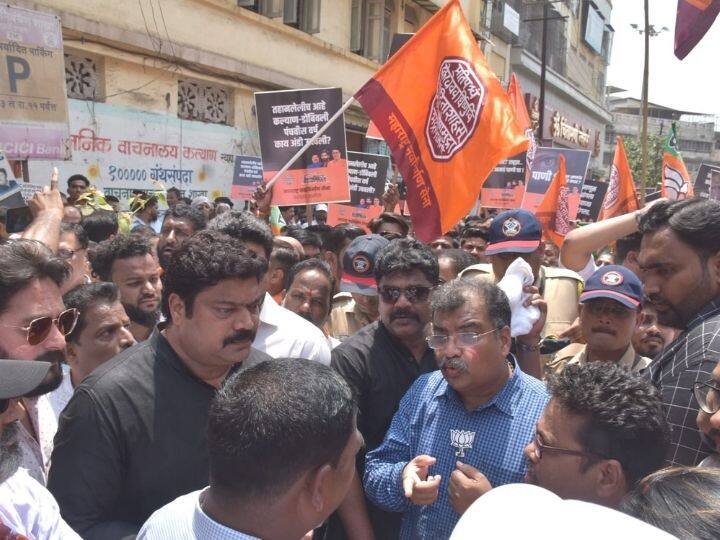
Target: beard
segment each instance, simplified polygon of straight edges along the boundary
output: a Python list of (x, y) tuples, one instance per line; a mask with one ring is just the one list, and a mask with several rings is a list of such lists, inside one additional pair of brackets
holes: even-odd
[[(63, 379), (62, 365), (65, 361), (65, 352), (62, 350), (52, 350), (44, 353), (29, 361), (44, 361), (52, 364), (46, 376), (36, 388), (21, 397), (37, 397), (53, 391), (59, 387)], [(0, 346), (0, 357), (5, 358), (11, 358), (7, 351)]]
[(21, 450), (18, 437), (20, 427), (18, 421), (14, 421), (3, 428), (2, 435), (0, 435), (0, 484), (2, 484), (16, 472), (21, 462)]
[(122, 303), (127, 315), (131, 321), (141, 326), (148, 328), (154, 327), (159, 321), (160, 317), (160, 313), (159, 309), (149, 312), (141, 309), (135, 306), (124, 303)]

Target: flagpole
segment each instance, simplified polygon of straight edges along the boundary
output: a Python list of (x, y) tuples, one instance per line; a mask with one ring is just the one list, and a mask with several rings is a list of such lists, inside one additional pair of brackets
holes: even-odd
[(650, 36), (649, 11), (649, 0), (644, 0), (644, 18), (645, 16), (644, 27), (645, 48), (644, 55), (644, 66), (642, 96), (642, 133), (641, 137), (642, 153), (641, 199), (641, 206), (645, 206), (647, 180), (648, 150), (648, 117), (649, 85), (649, 58)]
[(322, 134), (352, 105), (355, 100), (354, 97), (350, 97), (348, 101), (316, 132), (294, 156), (269, 180), (265, 186), (265, 188), (269, 190), (279, 178), (282, 175), (291, 167), (293, 163), (305, 153), (315, 141), (319, 139)]

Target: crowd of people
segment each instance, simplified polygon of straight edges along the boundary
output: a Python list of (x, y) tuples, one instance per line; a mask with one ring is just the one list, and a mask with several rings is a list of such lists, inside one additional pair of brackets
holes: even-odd
[[(718, 538), (720, 520), (720, 203), (708, 199), (660, 200), (633, 213), (574, 228), (560, 248), (545, 240), (537, 217), (525, 210), (481, 210), (429, 244), (415, 239), (411, 220), (394, 212), (397, 188), (384, 195), (385, 212), (366, 225), (327, 225), (327, 206), (279, 209), (284, 221), (274, 235), (270, 225), (272, 193), (258, 189), (252, 211), (234, 209), (232, 200), (186, 199), (175, 187), (167, 192), (167, 207), (151, 194), (133, 199), (131, 231), (121, 231), (116, 210), (82, 208), (89, 181), (71, 176), (65, 197), (54, 184), (29, 200), (34, 219), (24, 231), (10, 235), (0, 224), (0, 539), (301, 539), (425, 539), (509, 536), (526, 525), (523, 508), (540, 504), (539, 491), (558, 500), (582, 501), (584, 520), (573, 533), (605, 530), (648, 538)], [(531, 523), (539, 537), (550, 537), (549, 524)]]

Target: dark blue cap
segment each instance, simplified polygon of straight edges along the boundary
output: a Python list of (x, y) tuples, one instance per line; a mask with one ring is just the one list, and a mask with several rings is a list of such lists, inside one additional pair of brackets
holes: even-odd
[(615, 265), (607, 265), (594, 272), (585, 282), (585, 288), (579, 299), (580, 303), (584, 303), (590, 300), (600, 298), (608, 298), (619, 302), (630, 309), (637, 309), (642, 306), (643, 292), (643, 287), (642, 283), (635, 273), (623, 266)]
[(377, 234), (361, 235), (353, 239), (346, 249), (343, 256), (343, 272), (339, 289), (343, 292), (357, 293), (368, 296), (377, 296), (377, 287), (374, 275), (375, 263), (381, 250), (390, 243), (387, 239)]
[(496, 216), (490, 225), (489, 240), (485, 253), (487, 255), (493, 255), (501, 253), (531, 253), (538, 249), (542, 236), (542, 227), (533, 213), (523, 209), (512, 209), (504, 212)]

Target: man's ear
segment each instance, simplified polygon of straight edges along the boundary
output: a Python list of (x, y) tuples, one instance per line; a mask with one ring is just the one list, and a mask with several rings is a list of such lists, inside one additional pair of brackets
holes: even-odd
[(171, 293), (168, 298), (169, 313), (171, 318), (170, 322), (174, 324), (186, 318), (186, 313), (185, 304), (183, 300), (175, 293)]
[(612, 459), (607, 459), (599, 462), (593, 467), (597, 467), (595, 474), (597, 475), (596, 492), (601, 500), (612, 502), (611, 507), (620, 502), (628, 488), (624, 472), (622, 466), (619, 461)]

